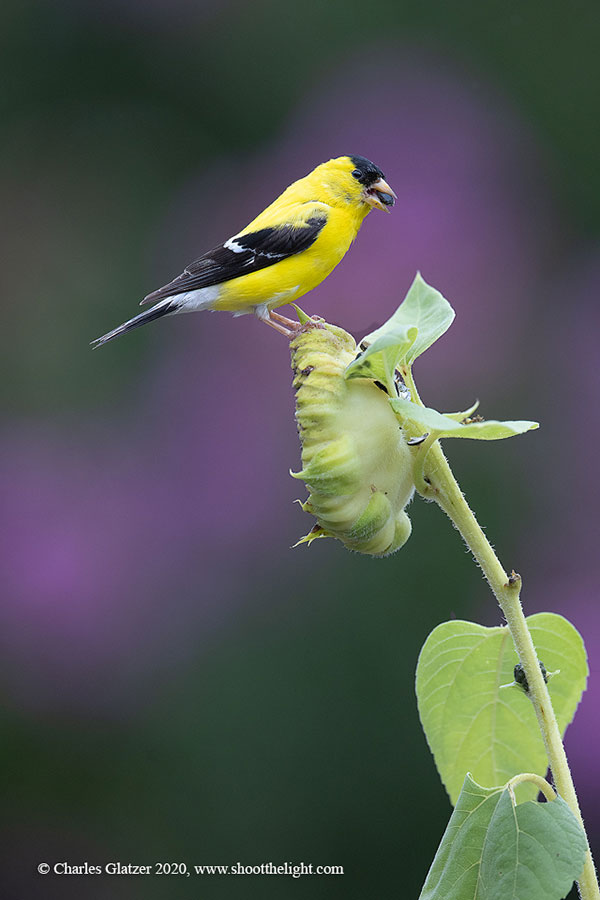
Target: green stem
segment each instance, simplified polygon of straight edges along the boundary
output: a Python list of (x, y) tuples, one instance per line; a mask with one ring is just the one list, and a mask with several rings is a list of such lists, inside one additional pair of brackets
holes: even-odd
[[(579, 805), (558, 725), (546, 684), (541, 673), (537, 656), (520, 601), (521, 577), (513, 572), (509, 578), (462, 494), (439, 444), (435, 443), (430, 449), (425, 461), (423, 489), (419, 491), (427, 499), (435, 500), (457, 528), (482, 570), (504, 614), (529, 685), (529, 692), (542, 734), (552, 774), (558, 792), (584, 827)], [(591, 854), (589, 849), (579, 885), (581, 900), (600, 900), (600, 891)], [(420, 402), (411, 378), (411, 393), (414, 388), (413, 400)]]
[(391, 368), (388, 359), (384, 353), (384, 368), (387, 391), (390, 398), (397, 397), (397, 393), (395, 381), (395, 370)]
[(513, 805), (516, 805), (514, 790), (519, 784), (528, 782), (536, 785), (539, 791), (543, 793), (546, 799), (550, 802), (556, 799), (556, 794), (552, 788), (545, 779), (538, 775), (533, 773), (520, 773), (509, 780), (507, 786), (513, 801)]
[(406, 386), (410, 392), (412, 402), (413, 402), (423, 407), (423, 404), (418, 393), (417, 388), (412, 373), (411, 366), (405, 365), (400, 368), (401, 375)]
[(417, 445), (413, 457), (413, 469), (414, 483), (417, 491), (424, 496), (428, 490), (429, 486), (425, 476), (424, 468), (428, 455), (430, 449), (437, 440), (437, 433), (426, 435), (421, 443)]

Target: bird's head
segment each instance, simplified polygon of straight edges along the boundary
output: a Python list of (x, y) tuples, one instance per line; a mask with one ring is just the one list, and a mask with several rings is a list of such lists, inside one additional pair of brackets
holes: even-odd
[(383, 210), (390, 212), (397, 196), (385, 180), (383, 173), (380, 168), (366, 158), (359, 156), (343, 156), (331, 160), (318, 167), (314, 172), (322, 175), (327, 174), (327, 186), (337, 194), (342, 199), (364, 205), (366, 214), (372, 208)]

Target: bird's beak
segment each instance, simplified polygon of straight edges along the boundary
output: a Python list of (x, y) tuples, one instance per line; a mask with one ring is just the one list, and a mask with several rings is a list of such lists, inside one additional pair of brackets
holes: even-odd
[(397, 195), (395, 193), (383, 178), (381, 178), (363, 192), (363, 198), (366, 203), (372, 207), (389, 212), (397, 199)]

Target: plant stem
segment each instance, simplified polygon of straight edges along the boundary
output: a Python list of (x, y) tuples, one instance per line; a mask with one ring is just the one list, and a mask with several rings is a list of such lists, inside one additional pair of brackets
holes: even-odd
[(514, 790), (519, 784), (528, 782), (537, 786), (539, 791), (543, 793), (546, 799), (551, 802), (555, 799), (557, 795), (545, 779), (534, 773), (522, 773), (511, 778), (507, 785), (508, 789), (511, 794), (513, 805), (516, 805)]
[[(465, 499), (438, 442), (430, 448), (425, 461), (423, 490), (419, 490), (426, 499), (434, 499), (457, 528), (482, 570), (504, 614), (529, 685), (529, 692), (542, 734), (553, 778), (558, 791), (584, 828), (579, 805), (558, 725), (546, 684), (539, 667), (539, 662), (520, 602), (521, 577), (513, 572), (509, 578)], [(579, 884), (581, 900), (600, 900), (600, 891), (591, 854), (588, 849), (585, 865)], [(412, 381), (413, 400), (420, 402)]]

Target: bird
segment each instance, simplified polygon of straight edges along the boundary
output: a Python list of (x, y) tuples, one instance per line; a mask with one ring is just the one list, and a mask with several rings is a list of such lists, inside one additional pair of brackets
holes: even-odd
[(294, 182), (273, 202), (242, 230), (188, 265), (182, 273), (164, 286), (148, 294), (139, 305), (152, 303), (152, 307), (91, 342), (94, 349), (138, 327), (165, 316), (206, 309), (230, 311), (237, 316), (250, 313), (288, 337), (293, 337), (300, 327), (299, 323), (275, 312), (275, 308), (295, 301), (322, 282), (343, 258), (354, 240), (366, 215), (374, 208), (390, 212), (397, 198), (380, 168), (363, 156), (341, 156), (320, 164), (306, 176)]

